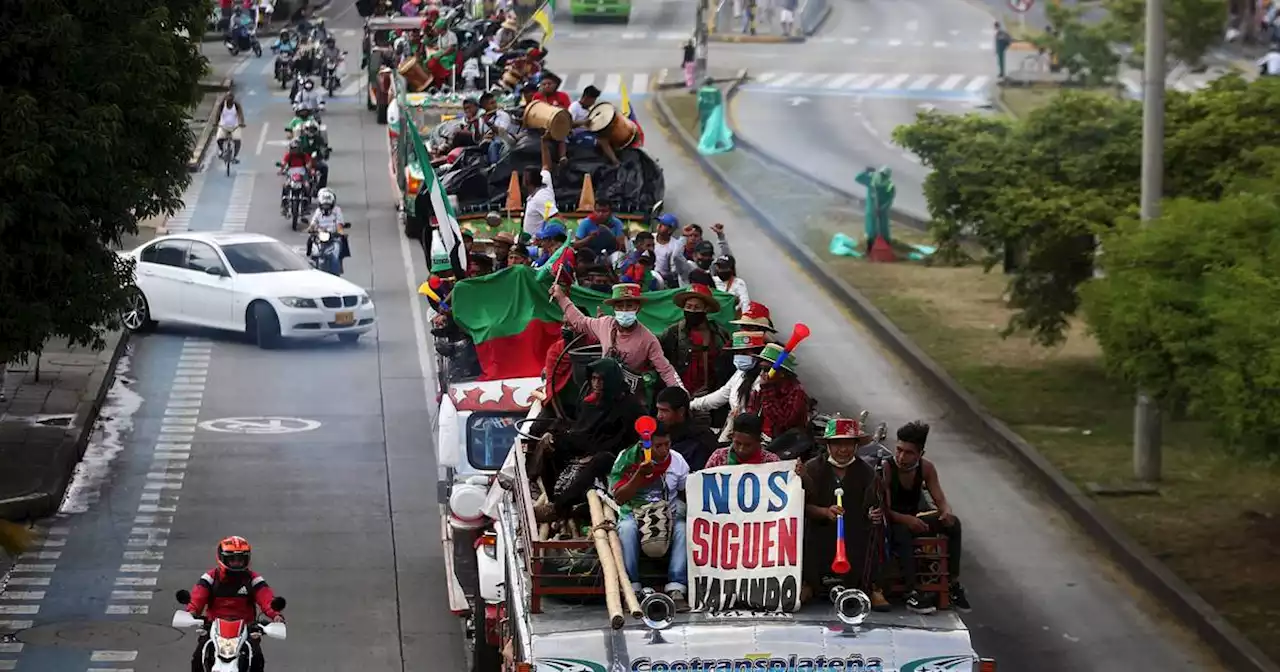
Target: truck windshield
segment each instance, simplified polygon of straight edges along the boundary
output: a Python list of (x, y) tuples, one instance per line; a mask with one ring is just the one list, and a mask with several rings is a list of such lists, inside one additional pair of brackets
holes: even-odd
[(468, 461), (473, 468), (484, 471), (496, 470), (501, 467), (517, 436), (517, 423), (524, 415), (516, 413), (484, 413), (476, 412), (468, 417), (466, 437)]

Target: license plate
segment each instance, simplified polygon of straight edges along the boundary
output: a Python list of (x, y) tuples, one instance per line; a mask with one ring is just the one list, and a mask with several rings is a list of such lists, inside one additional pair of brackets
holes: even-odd
[(354, 324), (355, 322), (354, 312), (338, 312), (335, 316), (335, 323), (341, 326), (346, 326)]

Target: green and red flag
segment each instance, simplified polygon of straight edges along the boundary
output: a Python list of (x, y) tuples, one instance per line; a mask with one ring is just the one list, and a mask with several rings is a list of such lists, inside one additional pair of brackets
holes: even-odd
[[(539, 277), (535, 270), (526, 266), (514, 266), (496, 273), (459, 281), (453, 291), (452, 314), (455, 322), (474, 343), (482, 372), (482, 381), (540, 376), (547, 350), (559, 338), (563, 312), (549, 297), (551, 277)], [(674, 303), (674, 298), (683, 288), (643, 293), (647, 300), (638, 315), (638, 321), (657, 335), (683, 318), (683, 308)], [(575, 285), (570, 288), (570, 299), (587, 317), (595, 317), (598, 313), (611, 315), (613, 310), (602, 302), (610, 295)], [(721, 306), (721, 311), (709, 317), (727, 329), (735, 316), (736, 297), (725, 292), (713, 291)]]

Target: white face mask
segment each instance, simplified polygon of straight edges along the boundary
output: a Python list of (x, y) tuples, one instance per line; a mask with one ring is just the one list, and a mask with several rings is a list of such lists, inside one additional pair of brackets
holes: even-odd
[(833, 456), (829, 454), (827, 459), (830, 464), (838, 468), (844, 468), (848, 466), (858, 459), (856, 453), (844, 462), (837, 461)]
[(627, 328), (634, 326), (637, 320), (637, 311), (616, 311), (614, 317), (620, 327)]
[(749, 355), (734, 355), (733, 360), (733, 364), (738, 371), (747, 371), (754, 367), (756, 362), (755, 358)]

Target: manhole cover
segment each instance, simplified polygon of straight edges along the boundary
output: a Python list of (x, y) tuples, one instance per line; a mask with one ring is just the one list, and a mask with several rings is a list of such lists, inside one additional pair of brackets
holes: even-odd
[(25, 630), (17, 634), (17, 640), (33, 646), (63, 647), (100, 650), (107, 649), (115, 650), (139, 648), (143, 646), (161, 645), (180, 640), (184, 634), (179, 630), (161, 625), (145, 623), (100, 621), (77, 621), (71, 622), (46, 624)]

